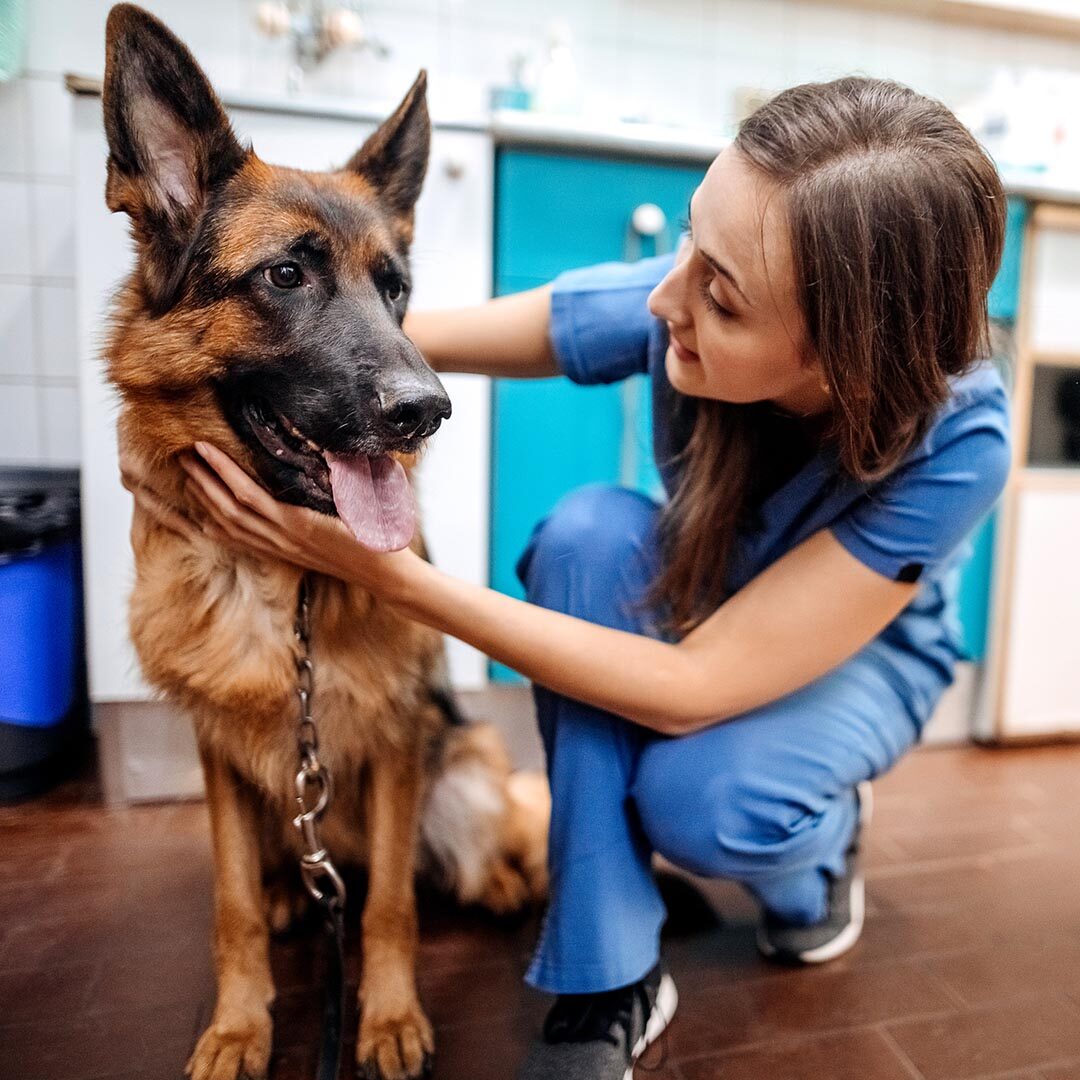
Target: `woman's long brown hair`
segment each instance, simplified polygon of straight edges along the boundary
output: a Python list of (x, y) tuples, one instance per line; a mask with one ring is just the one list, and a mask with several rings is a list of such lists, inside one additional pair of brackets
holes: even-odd
[[(812, 351), (822, 365), (833, 403), (824, 439), (834, 447), (841, 470), (858, 481), (871, 482), (890, 474), (925, 432), (930, 419), (949, 394), (948, 380), (988, 353), (987, 295), (1000, 263), (1005, 227), (1005, 197), (995, 165), (971, 134), (944, 105), (891, 81), (851, 77), (822, 84), (807, 84), (784, 91), (744, 121), (733, 143), (741, 154), (781, 188), (794, 255), (795, 275)], [(681, 479), (659, 522), (664, 563), (649, 596), (667, 612), (669, 630), (680, 635), (700, 623), (722, 603), (737, 533), (784, 472), (792, 448), (772, 405), (738, 405), (699, 398), (690, 439), (680, 456)]]

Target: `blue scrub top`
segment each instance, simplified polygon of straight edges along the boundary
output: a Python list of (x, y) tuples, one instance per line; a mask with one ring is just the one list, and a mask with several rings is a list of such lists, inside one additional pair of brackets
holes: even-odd
[[(923, 583), (914, 600), (878, 637), (895, 672), (911, 694), (913, 709), (928, 709), (952, 677), (953, 664), (961, 655), (961, 631), (956, 602), (960, 563), (967, 554), (966, 538), (993, 506), (1005, 484), (1011, 461), (1008, 399), (996, 368), (988, 362), (951, 381), (952, 395), (938, 411), (924, 438), (889, 476), (869, 485), (844, 474), (831, 447), (821, 450), (762, 504), (754, 531), (740, 533), (728, 575), (728, 588), (733, 592), (811, 535), (826, 527), (857, 560), (890, 579)], [(672, 266), (672, 254), (631, 264), (613, 263), (567, 272), (555, 280), (551, 308), (551, 341), (562, 371), (578, 384), (612, 383), (637, 373), (647, 373), (652, 381), (654, 455), (667, 490), (671, 493), (678, 479), (673, 460), (686, 441), (693, 402), (673, 389), (664, 370), (668, 339), (666, 324), (649, 314), (646, 298)]]

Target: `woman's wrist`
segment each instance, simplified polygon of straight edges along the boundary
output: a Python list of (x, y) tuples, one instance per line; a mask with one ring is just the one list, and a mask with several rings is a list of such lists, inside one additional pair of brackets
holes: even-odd
[[(418, 593), (417, 580), (430, 565), (410, 548), (388, 553), (374, 553), (358, 545), (345, 576), (353, 583), (372, 590), (383, 600), (403, 608), (412, 606)], [(373, 560), (377, 560), (377, 568), (373, 574)]]

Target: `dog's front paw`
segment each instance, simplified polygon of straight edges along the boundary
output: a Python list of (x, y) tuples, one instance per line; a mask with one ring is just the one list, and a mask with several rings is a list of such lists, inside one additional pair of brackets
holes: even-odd
[(193, 1080), (261, 1080), (266, 1074), (271, 1052), (271, 1017), (267, 1012), (261, 1016), (216, 1018), (199, 1040), (184, 1073)]
[(358, 1080), (417, 1080), (428, 1075), (432, 1064), (434, 1045), (433, 1031), (430, 1022), (415, 1002), (402, 1016), (391, 1016), (365, 1012), (360, 1028), (356, 1054)]

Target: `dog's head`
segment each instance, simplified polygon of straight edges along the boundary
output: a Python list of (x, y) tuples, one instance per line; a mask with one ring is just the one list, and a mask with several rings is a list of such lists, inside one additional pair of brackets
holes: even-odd
[(407, 256), (429, 151), (430, 129), (422, 72), (396, 111), (337, 172), (311, 173), (268, 165), (239, 143), (212, 88), (187, 49), (162, 23), (135, 6), (114, 6), (108, 18), (104, 113), (109, 149), (106, 201), (111, 210), (129, 214), (136, 246), (137, 268), (118, 306), (109, 353), (109, 375), (138, 416), (137, 430), (163, 455), (178, 453), (200, 438), (222, 445), (279, 498), (332, 514), (336, 508), (361, 539), (373, 546), (401, 546), (412, 532), (411, 497), (396, 455), (412, 455), (451, 412), (445, 389), (400, 328), (411, 285)]

